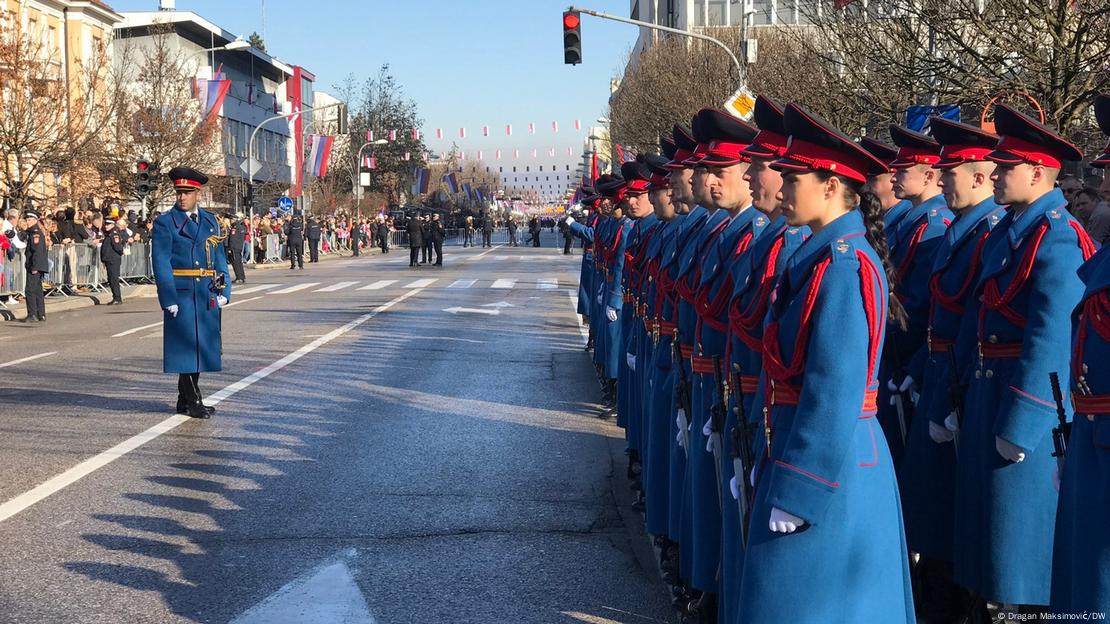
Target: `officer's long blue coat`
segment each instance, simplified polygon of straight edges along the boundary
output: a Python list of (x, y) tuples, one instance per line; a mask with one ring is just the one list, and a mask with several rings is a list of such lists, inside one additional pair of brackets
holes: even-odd
[[(929, 304), (929, 281), (937, 249), (942, 242), (948, 224), (953, 218), (941, 193), (915, 206), (910, 207), (900, 216), (892, 216), (893, 230), (888, 236), (891, 263), (897, 270), (900, 279), (894, 291), (905, 309), (908, 322), (905, 330), (893, 324), (888, 327), (880, 375), (879, 410), (879, 421), (883, 428), (896, 465), (899, 469), (904, 451), (904, 443), (896, 406), (892, 404), (887, 382), (891, 377), (906, 374), (914, 355), (925, 343)], [(907, 397), (903, 397), (903, 410), (907, 421), (912, 421), (913, 406)]]
[(584, 251), (581, 263), (577, 311), (580, 315), (591, 316), (592, 303), (591, 299), (594, 255), (593, 254), (593, 226), (597, 221), (596, 215), (592, 215), (585, 224), (574, 221), (569, 226), (572, 233), (584, 242)]
[[(653, 535), (667, 536), (669, 531), (668, 516), (670, 451), (674, 436), (671, 432), (674, 427), (672, 396), (673, 388), (670, 384), (671, 358), (671, 336), (661, 331), (657, 342), (653, 339), (649, 357), (642, 363), (637, 359), (637, 367), (644, 372), (643, 400), (644, 444), (642, 481), (645, 498), (645, 520), (647, 532)], [(681, 223), (681, 216), (676, 216), (669, 221), (661, 223), (648, 251), (649, 264), (654, 268), (653, 276), (646, 291), (650, 318), (673, 322), (673, 311), (668, 311), (669, 304), (657, 277), (668, 252), (673, 253), (673, 241)]]
[[(618, 401), (617, 424), (626, 429), (626, 440), (630, 449), (640, 451), (640, 400), (639, 375), (627, 366), (627, 355), (636, 355), (644, 344), (642, 323), (638, 319), (635, 301), (629, 301), (629, 305), (624, 305), (620, 308), (621, 342), (618, 360)], [(627, 231), (627, 240), (621, 261), (621, 273), (614, 278), (621, 281), (622, 301), (626, 296), (634, 298), (636, 293), (632, 283), (633, 273), (638, 270), (628, 258), (636, 256), (650, 239), (653, 231), (660, 221), (652, 214), (642, 219), (630, 221), (630, 227)]]
[[(220, 234), (219, 225), (211, 213), (198, 208), (199, 224), (193, 222), (185, 212), (175, 207), (155, 218), (152, 234), (152, 266), (160, 305), (163, 309), (163, 367), (165, 373), (193, 373), (221, 371), (221, 312), (216, 303), (216, 295), (211, 290), (212, 278), (174, 277), (173, 269), (207, 269), (206, 239)], [(231, 281), (223, 242), (210, 249), (213, 270), (225, 274), (224, 288), (220, 293), (230, 301)], [(177, 317), (172, 317), (165, 309), (173, 305), (178, 305)]]
[[(948, 229), (936, 254), (930, 283), (935, 282), (943, 302), (934, 296), (930, 299), (929, 335), (935, 348), (924, 345), (911, 361), (910, 374), (919, 381), (920, 395), (910, 429), (906, 451), (899, 475), (909, 549), (933, 560), (952, 561), (956, 457), (953, 443), (936, 444), (929, 435), (929, 422), (942, 427), (952, 407), (950, 390), (954, 379), (944, 344), (967, 345), (968, 341), (958, 339), (968, 300), (975, 295), (975, 286), (981, 266), (982, 244), (990, 230), (1005, 213), (991, 197), (956, 217)], [(976, 357), (974, 353), (956, 352), (956, 362), (967, 366)], [(966, 330), (974, 331), (974, 324), (967, 324)]]
[[(1042, 196), (1021, 213), (1009, 212), (992, 231), (984, 247), (983, 269), (978, 290), (983, 294), (989, 280), (996, 280), (1000, 292), (1007, 292), (1028, 250), (1037, 244), (1041, 227), (1045, 226), (1029, 276), (1008, 306), (1025, 320), (1024, 328), (995, 309), (985, 308), (979, 341), (988, 345), (1019, 345), (1019, 357), (986, 357), (976, 363), (970, 378), (961, 433), (957, 480), (954, 580), (988, 600), (1007, 603), (1048, 604), (1057, 493), (1051, 481), (1053, 463), (1050, 431), (1057, 416), (1047, 374), (1058, 371), (1064, 388), (1069, 381), (1071, 312), (1079, 301), (1084, 288), (1076, 273), (1084, 258), (1063, 193), (1057, 189)], [(1024, 462), (1012, 463), (1002, 458), (996, 450), (996, 435), (1026, 450)], [(977, 318), (983, 305), (973, 298), (976, 307), (967, 310)], [(965, 351), (977, 353), (977, 345), (967, 345)]]
[[(1066, 462), (1062, 474), (1056, 525), (1052, 576), (1051, 607), (1055, 613), (1110, 612), (1110, 470), (1110, 412), (1076, 413), (1067, 447)], [(1082, 376), (1092, 396), (1110, 396), (1110, 332), (1106, 326), (1110, 315), (1110, 251), (1105, 247), (1079, 269), (1079, 276), (1085, 284), (1083, 301), (1077, 309), (1072, 371)]]
[[(623, 309), (623, 284), (621, 278), (624, 269), (625, 255), (634, 222), (627, 218), (614, 219), (611, 256), (607, 259), (608, 272), (605, 279), (603, 298), (604, 305), (618, 311), (618, 318), (616, 322), (610, 322), (605, 318), (605, 328), (606, 348), (604, 365), (606, 373), (610, 379), (617, 379), (621, 365), (626, 366), (624, 344), (622, 340), (623, 319), (621, 313)], [(602, 316), (606, 316), (603, 309)]]
[[(764, 344), (777, 344), (786, 363), (804, 356), (804, 368), (787, 382), (799, 390), (797, 406), (777, 405), (770, 409), (773, 440), (769, 458), (761, 434), (756, 449), (761, 461), (739, 599), (740, 617), (735, 621), (747, 624), (778, 624), (782, 622), (835, 622), (844, 624), (907, 623), (915, 622), (896, 480), (891, 458), (873, 411), (864, 410), (865, 392), (877, 388), (876, 362), (885, 324), (887, 285), (880, 260), (867, 242), (861, 214), (854, 210), (833, 221), (809, 238), (791, 257), (779, 283), (767, 320), (778, 324), (777, 339), (769, 324)], [(817, 264), (831, 257), (813, 305), (809, 336), (804, 353), (795, 353), (806, 298)], [(773, 506), (802, 518), (808, 524), (792, 534), (771, 533), (767, 523)], [(766, 405), (768, 365), (766, 361), (755, 405)]]

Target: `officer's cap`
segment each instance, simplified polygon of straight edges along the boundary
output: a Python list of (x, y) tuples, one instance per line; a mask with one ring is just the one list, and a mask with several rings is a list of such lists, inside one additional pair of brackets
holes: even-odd
[(670, 161), (667, 156), (652, 155), (648, 155), (643, 158), (645, 163), (651, 171), (651, 175), (647, 189), (649, 190), (657, 190), (670, 188), (669, 171), (666, 166)]
[(888, 166), (820, 117), (797, 104), (791, 102), (784, 111), (784, 122), (789, 138), (786, 155), (772, 163), (772, 168), (781, 171), (826, 171), (862, 183), (870, 176), (877, 175), (888, 171)]
[(882, 162), (888, 163), (894, 160), (897, 156), (898, 152), (897, 148), (869, 137), (861, 137), (858, 142), (860, 146)]
[(652, 176), (652, 171), (642, 156), (638, 158), (634, 161), (627, 162), (621, 165), (621, 175), (626, 180), (626, 185), (618, 199), (622, 199), (627, 196), (632, 196), (641, 195), (648, 191), (648, 183)]
[(889, 162), (889, 167), (893, 169), (908, 168), (919, 164), (932, 165), (936, 164), (940, 159), (941, 146), (934, 138), (895, 124), (891, 124), (889, 129), (892, 140), (898, 147), (898, 152), (896, 158)]
[[(1096, 96), (1094, 104), (1095, 114), (1100, 130), (1105, 134), (1110, 136), (1110, 96), (1104, 94), (1100, 94)], [(1104, 168), (1110, 165), (1110, 145), (1109, 143), (1101, 154), (1089, 163), (1095, 167)]]
[(987, 156), (998, 142), (998, 136), (981, 128), (940, 117), (931, 117), (930, 124), (933, 136), (942, 147), (941, 158), (933, 167), (939, 169), (949, 169), (964, 163), (985, 161)]
[(175, 167), (169, 171), (168, 175), (176, 190), (198, 190), (208, 183), (208, 177), (196, 170), (188, 167)]
[(758, 130), (752, 125), (722, 110), (713, 108), (706, 113), (704, 123), (706, 132), (711, 138), (707, 152), (700, 164), (711, 166), (728, 166), (750, 161), (749, 157), (745, 156), (743, 152), (751, 143), (758, 134)]
[[(709, 124), (709, 118), (713, 113), (711, 108), (706, 108), (700, 110), (693, 118), (691, 122), (691, 127), (693, 135), (697, 143), (693, 151), (692, 155), (683, 161), (684, 165), (692, 167), (698, 165), (703, 158), (708, 154), (709, 145), (713, 138)], [(720, 111), (723, 115), (729, 115), (723, 111)]]
[(674, 124), (672, 131), (672, 137), (676, 145), (676, 153), (671, 157), (671, 161), (667, 166), (668, 169), (676, 170), (685, 168), (684, 161), (692, 156), (697, 146), (697, 142), (693, 135), (692, 129), (687, 124)]
[(624, 187), (626, 183), (624, 179), (618, 175), (606, 174), (599, 177), (596, 183), (597, 190), (600, 196), (618, 201), (620, 192)]
[(748, 147), (741, 152), (749, 158), (760, 158), (771, 159), (781, 157), (786, 151), (787, 138), (783, 118), (784, 113), (783, 106), (778, 102), (767, 96), (758, 95), (755, 102), (753, 117), (759, 131)]
[(36, 209), (28, 209), (24, 211), (23, 217), (26, 218), (36, 219), (36, 220), (40, 219), (40, 215)]
[(660, 150), (666, 161), (669, 161), (674, 158), (677, 150), (677, 145), (671, 136), (660, 136), (659, 142)]
[(1061, 169), (1063, 161), (1077, 161), (1082, 159), (1082, 152), (1072, 144), (1055, 132), (1029, 117), (1004, 104), (997, 104), (995, 111), (995, 120), (996, 130), (1001, 138), (994, 151), (986, 156), (988, 160), (1007, 165), (1026, 163)]

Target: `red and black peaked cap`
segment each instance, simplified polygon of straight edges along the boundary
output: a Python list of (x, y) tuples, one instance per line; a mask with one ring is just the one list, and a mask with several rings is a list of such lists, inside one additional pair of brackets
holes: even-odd
[(878, 159), (886, 163), (890, 163), (897, 158), (898, 150), (897, 148), (869, 137), (862, 137), (858, 142), (860, 146)]
[(598, 193), (601, 197), (619, 200), (619, 196), (626, 183), (622, 177), (610, 174), (604, 174), (599, 177), (595, 183), (595, 187)]
[(643, 157), (645, 163), (651, 171), (652, 175), (649, 181), (648, 190), (657, 190), (670, 188), (669, 171), (666, 166), (670, 160), (666, 154), (667, 147), (664, 145), (664, 156), (650, 154)]
[[(1094, 107), (1096, 119), (1100, 129), (1105, 134), (1110, 136), (1110, 96), (1104, 94), (1100, 94), (1095, 97)], [(1090, 162), (1091, 166), (1104, 168), (1110, 165), (1110, 143), (1104, 149), (1103, 153)]]
[(693, 167), (699, 164), (700, 162), (708, 153), (709, 145), (713, 138), (709, 131), (708, 122), (708, 111), (713, 109), (701, 109), (693, 118), (691, 122), (691, 127), (693, 135), (697, 142), (697, 144), (691, 156), (682, 162), (684, 165)]
[(797, 104), (790, 103), (784, 111), (784, 125), (789, 137), (786, 155), (772, 163), (772, 168), (785, 172), (827, 171), (861, 183), (865, 182), (868, 177), (888, 172), (887, 165), (817, 115), (806, 110)]
[(933, 167), (939, 169), (949, 169), (968, 162), (981, 162), (986, 160), (986, 156), (992, 151), (999, 140), (998, 136), (979, 127), (954, 121), (940, 117), (931, 117), (930, 124), (933, 137), (942, 145), (941, 158)]
[(1055, 132), (1029, 117), (1004, 104), (998, 104), (995, 109), (995, 120), (996, 130), (1001, 138), (994, 151), (987, 155), (986, 159), (1005, 165), (1025, 163), (1061, 169), (1063, 161), (1080, 161), (1084, 155), (1078, 148)]
[(621, 164), (621, 174), (626, 183), (622, 197), (640, 195), (648, 191), (648, 183), (652, 176), (652, 171), (644, 160), (639, 156), (636, 160)]
[(659, 142), (660, 150), (666, 161), (668, 162), (673, 159), (677, 152), (677, 145), (671, 136), (660, 136)]
[(168, 176), (176, 189), (183, 190), (196, 190), (201, 188), (210, 181), (207, 176), (194, 169), (187, 167), (175, 167), (168, 172)]
[(933, 165), (940, 160), (941, 144), (932, 137), (892, 123), (889, 128), (892, 140), (899, 149), (896, 158), (888, 163), (890, 168), (894, 169), (907, 168), (920, 164)]
[(693, 156), (697, 147), (697, 141), (694, 137), (692, 129), (688, 126), (684, 124), (675, 124), (672, 131), (673, 140), (677, 148), (675, 154), (671, 157), (671, 161), (667, 166), (668, 169), (682, 169), (686, 168), (684, 161)]
[(733, 165), (743, 162), (750, 162), (750, 158), (744, 155), (743, 151), (748, 147), (758, 134), (758, 129), (752, 125), (720, 109), (711, 108), (706, 110), (704, 122), (706, 134), (711, 138), (706, 155), (699, 164), (703, 166), (719, 166), (724, 167)]
[(786, 152), (787, 136), (783, 122), (784, 107), (776, 101), (764, 95), (758, 95), (755, 102), (753, 117), (759, 131), (748, 147), (744, 149), (742, 153), (749, 158), (757, 158), (772, 159), (780, 157)]

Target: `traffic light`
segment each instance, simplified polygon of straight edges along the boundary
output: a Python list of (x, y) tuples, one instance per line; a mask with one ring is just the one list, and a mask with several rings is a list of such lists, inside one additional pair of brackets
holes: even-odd
[(148, 158), (140, 158), (136, 165), (136, 193), (140, 198), (144, 198), (154, 190), (154, 177), (157, 172), (156, 167)]
[(575, 65), (582, 62), (581, 36), (580, 23), (580, 13), (577, 11), (564, 11), (563, 16), (564, 60), (565, 64)]

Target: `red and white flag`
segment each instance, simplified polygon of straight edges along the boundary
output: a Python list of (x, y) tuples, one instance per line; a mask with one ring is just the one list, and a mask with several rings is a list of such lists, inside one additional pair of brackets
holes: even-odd
[(574, 123), (575, 130), (581, 130), (581, 121), (577, 118)]
[(535, 134), (535, 126), (534, 122), (529, 122), (528, 127), (529, 133), (531, 134)]
[(396, 130), (394, 129), (389, 131), (389, 140), (392, 141), (396, 141)]
[(558, 122), (556, 121), (552, 121), (552, 128), (554, 133), (558, 133), (559, 128), (558, 127)]
[(367, 142), (373, 142), (374, 138), (374, 134), (372, 130), (367, 130), (366, 134), (366, 138)]
[(501, 159), (502, 155), (502, 151), (499, 149), (497, 149), (495, 153), (496, 155), (496, 159), (499, 160)]
[(513, 152), (513, 157), (514, 159), (518, 159), (519, 157), (519, 149), (514, 149)]
[(462, 161), (466, 160), (466, 155), (464, 151), (460, 151), (459, 154), (459, 160)]
[(420, 139), (420, 130), (418, 129), (413, 129), (412, 132), (412, 140), (415, 141), (419, 141)]
[(507, 123), (506, 128), (506, 135), (511, 137), (512, 133), (512, 125)]
[(489, 127), (487, 126), (483, 126), (482, 128), (482, 132), (483, 136), (489, 136)]
[(477, 153), (477, 160), (481, 161), (482, 159), (483, 161), (483, 154), (482, 150), (478, 150)]
[(442, 128), (437, 128), (436, 131), (436, 138), (438, 139), (442, 139), (443, 137)]
[(572, 147), (568, 147), (566, 151), (567, 151), (567, 156), (573, 156), (573, 149)]
[(554, 157), (556, 152), (555, 148), (551, 148), (549, 151), (549, 155), (550, 157)]
[(405, 161), (409, 161), (410, 159), (410, 152), (405, 152), (403, 156), (403, 160)]
[(535, 148), (533, 148), (532, 152), (532, 156), (533, 158), (537, 158), (538, 154), (538, 150)]

